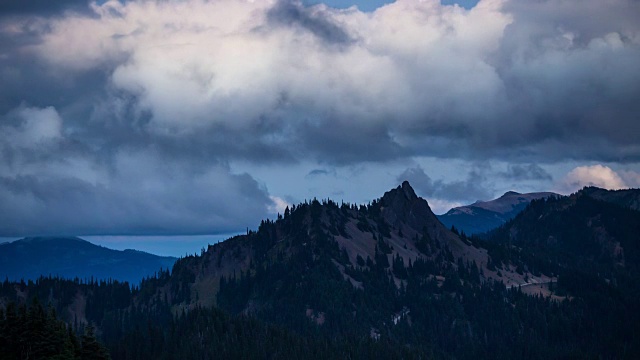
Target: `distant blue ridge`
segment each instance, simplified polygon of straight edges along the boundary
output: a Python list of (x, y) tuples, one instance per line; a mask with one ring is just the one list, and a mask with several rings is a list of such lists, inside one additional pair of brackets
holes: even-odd
[(105, 280), (109, 279), (128, 282), (133, 285), (137, 285), (145, 277), (152, 276), (161, 269), (171, 269), (177, 258), (173, 257), (163, 257), (136, 250), (115, 250), (96, 245), (77, 237), (30, 237), (19, 240), (0, 244), (0, 275), (3, 281), (6, 277), (11, 281), (34, 280), (42, 276), (56, 276), (69, 279), (77, 278), (83, 279)]

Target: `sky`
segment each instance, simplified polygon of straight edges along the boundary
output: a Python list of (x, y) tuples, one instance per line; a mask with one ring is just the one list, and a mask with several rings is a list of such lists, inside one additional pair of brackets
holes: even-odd
[(406, 0), (390, 1), (203, 0), (85, 1), (8, 0), (0, 5), (0, 237), (55, 235), (130, 236), (220, 235), (244, 232), (292, 204), (315, 198), (366, 204), (407, 179), (437, 214), (456, 206), (494, 198), (508, 191), (555, 191), (566, 195), (588, 184), (611, 189), (640, 187), (640, 18), (639, 0), (491, 0), (469, 1)]

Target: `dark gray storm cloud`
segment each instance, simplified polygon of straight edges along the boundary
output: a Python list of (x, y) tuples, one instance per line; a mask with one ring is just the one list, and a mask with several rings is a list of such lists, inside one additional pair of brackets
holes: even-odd
[(310, 156), (320, 159), (324, 162), (337, 165), (353, 164), (363, 161), (387, 161), (397, 159), (409, 155), (409, 151), (393, 140), (385, 125), (375, 126), (371, 125), (361, 126), (345, 123), (339, 125), (341, 131), (336, 131), (336, 127), (325, 124), (320, 125), (307, 123), (300, 126), (296, 135), (300, 142), (298, 146), (308, 151)]
[[(91, 69), (85, 72), (71, 74), (61, 69), (53, 69), (47, 64), (46, 60), (34, 55), (30, 49), (42, 43), (44, 35), (51, 30), (50, 19), (62, 17), (69, 12), (90, 16), (94, 15), (88, 0), (64, 0), (56, 1), (34, 0), (6, 0), (0, 2), (0, 84), (0, 115), (7, 113), (23, 104), (40, 104), (44, 106), (53, 106), (62, 111), (71, 106), (76, 114), (80, 109), (94, 106), (92, 98), (104, 97), (105, 91), (103, 84), (107, 83), (109, 76), (104, 69)], [(68, 119), (74, 121), (79, 116), (72, 116)]]
[[(264, 187), (248, 174), (233, 172), (220, 157), (214, 158), (198, 154), (192, 145), (187, 152), (185, 143), (168, 145), (136, 134), (105, 127), (102, 140), (95, 131), (74, 131), (73, 126), (65, 126), (63, 118), (53, 107), (41, 108), (21, 106), (0, 118), (0, 232), (0, 236), (26, 236), (50, 234), (78, 235), (133, 234), (209, 234), (234, 232), (247, 227), (252, 227), (273, 210), (274, 202)], [(114, 135), (120, 142), (110, 139)]]
[[(4, 221), (0, 225), (0, 236), (27, 236), (48, 234), (85, 235), (120, 234), (205, 234), (233, 232), (248, 226), (253, 227), (265, 213), (265, 204), (270, 202), (251, 177), (246, 175), (233, 175), (222, 181), (212, 181), (209, 188), (182, 178), (173, 180), (173, 187), (166, 189), (150, 189), (133, 185), (110, 188), (111, 184), (94, 184), (74, 178), (58, 177), (21, 176), (14, 178), (0, 177), (0, 195), (4, 200), (0, 206)], [(213, 186), (224, 186), (228, 195), (221, 195)]]
[(329, 44), (347, 44), (353, 41), (345, 29), (341, 27), (333, 21), (330, 16), (317, 8), (306, 7), (298, 0), (278, 0), (274, 6), (267, 12), (267, 18), (270, 24), (278, 26), (294, 27), (297, 26), (308, 31), (320, 39)]
[[(640, 3), (628, 0), (510, 1), (482, 1), (471, 10), (442, 5), (437, 1), (401, 0), (370, 13), (319, 6), (305, 6), (297, 1), (259, 1), (211, 0), (102, 2), (29, 0), (0, 3), (0, 222), (5, 236), (33, 229), (38, 232), (106, 231), (175, 233), (231, 230), (255, 223), (277, 203), (263, 183), (233, 166), (239, 163), (273, 168), (304, 163), (322, 169), (363, 164), (384, 164), (426, 157), (466, 161), (491, 160), (514, 163), (498, 176), (504, 179), (550, 182), (552, 176), (536, 164), (568, 161), (634, 163), (640, 162), (640, 22)], [(485, 174), (472, 167), (458, 180), (433, 180), (421, 167), (409, 168), (397, 180), (410, 180), (422, 195), (451, 200), (486, 199), (492, 195)], [(88, 214), (84, 225), (77, 220), (77, 208)], [(322, 175), (306, 168), (300, 177)]]

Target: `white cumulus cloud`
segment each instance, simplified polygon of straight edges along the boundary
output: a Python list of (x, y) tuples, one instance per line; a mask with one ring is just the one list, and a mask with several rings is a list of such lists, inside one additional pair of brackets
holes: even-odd
[(594, 186), (606, 189), (613, 190), (621, 189), (629, 187), (619, 174), (609, 167), (598, 164), (599, 165), (577, 167), (572, 170), (562, 179), (558, 185), (558, 190), (564, 193), (568, 193), (576, 191), (585, 186)]

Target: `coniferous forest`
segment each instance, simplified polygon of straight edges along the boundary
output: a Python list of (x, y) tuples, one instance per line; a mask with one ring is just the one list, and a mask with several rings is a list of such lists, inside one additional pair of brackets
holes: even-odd
[(6, 359), (216, 359), (220, 358), (273, 359), (310, 358), (390, 359), (461, 358), (511, 359), (592, 358), (631, 359), (640, 358), (640, 212), (625, 206), (593, 198), (583, 191), (567, 197), (536, 200), (510, 222), (487, 234), (469, 237), (454, 228), (446, 229), (436, 220), (423, 199), (417, 198), (407, 183), (369, 204), (360, 206), (318, 199), (289, 208), (274, 221), (264, 220), (257, 230), (209, 247), (199, 255), (182, 258), (170, 270), (160, 270), (137, 286), (113, 281), (48, 278), (25, 282), (3, 282), (1, 287), (0, 342)]

